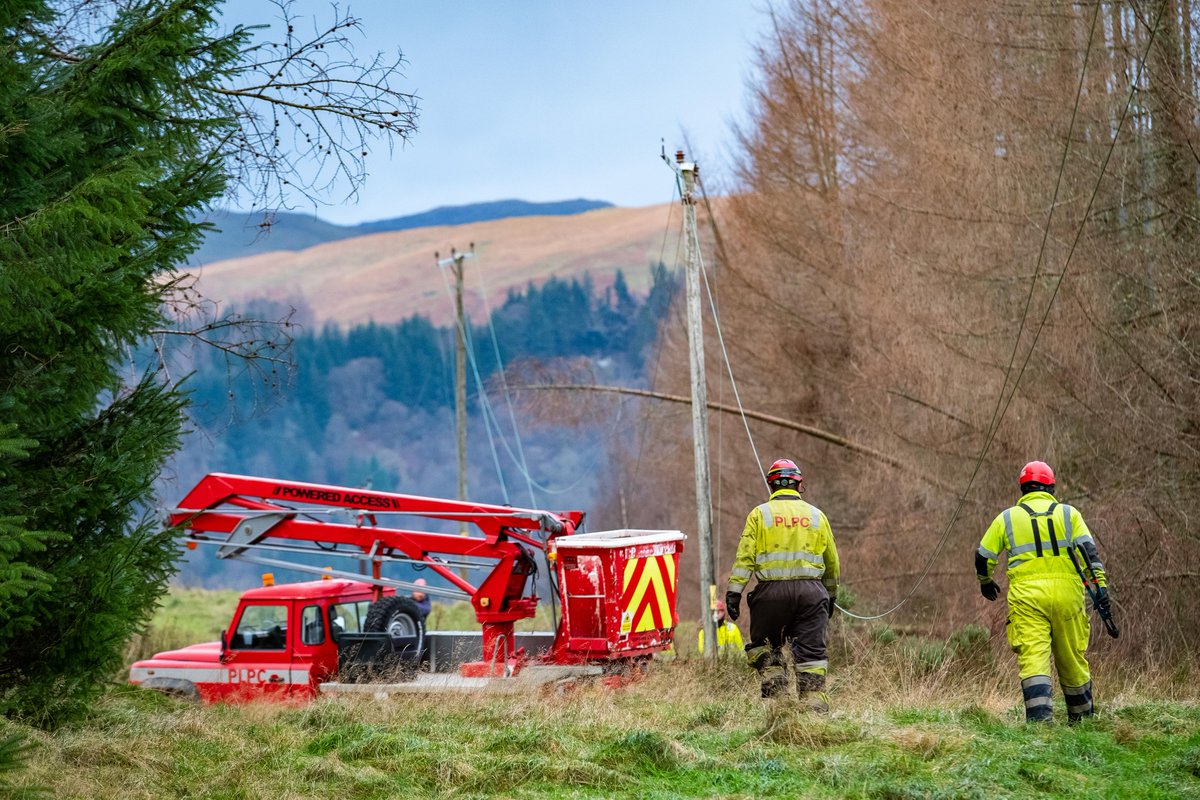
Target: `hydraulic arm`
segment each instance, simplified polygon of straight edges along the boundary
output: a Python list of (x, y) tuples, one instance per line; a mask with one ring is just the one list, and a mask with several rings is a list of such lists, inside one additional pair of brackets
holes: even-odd
[[(371, 563), (371, 576), (351, 575), (380, 587), (408, 585), (381, 576), (381, 564), (391, 561), (407, 562), (432, 569), (470, 600), (483, 630), (483, 656), (485, 662), (512, 654), (513, 622), (534, 616), (538, 600), (536, 594), (525, 595), (529, 576), (536, 572), (535, 551), (545, 552), (553, 538), (574, 534), (585, 516), (581, 511), (555, 512), (228, 474), (212, 473), (203, 478), (169, 515), (170, 525), (188, 531), (189, 547), (201, 543), (217, 546), (217, 556), (313, 572), (330, 571), (316, 565), (268, 557), (263, 553), (306, 554), (348, 557)], [(418, 531), (385, 524), (402, 516), (451, 521), (473, 525), (476, 535)], [(476, 586), (458, 573), (465, 568), (485, 569), (491, 568)]]

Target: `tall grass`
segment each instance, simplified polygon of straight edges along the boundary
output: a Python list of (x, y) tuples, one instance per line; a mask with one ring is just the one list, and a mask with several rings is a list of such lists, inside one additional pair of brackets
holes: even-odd
[(614, 690), (599, 682), (561, 686), (514, 697), (479, 693), (401, 695), (384, 700), (356, 697), (323, 698), (305, 705), (196, 706), (116, 685), (90, 719), (51, 735), (10, 725), (0, 731), (34, 739), (40, 747), (15, 786), (45, 785), (55, 797), (345, 798), (774, 797), (855, 798), (1200, 797), (1200, 698), (1186, 675), (1163, 669), (1130, 671), (1100, 661), (1094, 669), (1099, 716), (1087, 724), (1026, 727), (1012, 655), (994, 648), (983, 628), (965, 628), (941, 642), (907, 636), (881, 625), (852, 625), (840, 620), (831, 629), (830, 714), (814, 715), (793, 698), (760, 700), (756, 675), (736, 659), (714, 663), (692, 655), (681, 638), (679, 659), (651, 663), (641, 680)]
[(144, 631), (132, 639), (126, 651), (128, 663), (146, 658), (156, 653), (202, 642), (216, 641), (229, 625), (241, 593), (231, 589), (212, 590), (208, 589), (174, 587), (163, 599), (158, 609)]

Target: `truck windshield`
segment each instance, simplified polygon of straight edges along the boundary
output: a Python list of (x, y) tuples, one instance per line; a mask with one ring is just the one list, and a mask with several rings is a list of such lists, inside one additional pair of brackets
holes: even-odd
[(286, 648), (287, 638), (287, 623), (288, 613), (286, 605), (247, 605), (243, 611), (234, 634), (229, 643), (230, 649), (282, 650)]
[(368, 599), (363, 601), (332, 604), (329, 608), (329, 617), (330, 629), (335, 640), (340, 632), (350, 632), (355, 633), (362, 632), (370, 602)]

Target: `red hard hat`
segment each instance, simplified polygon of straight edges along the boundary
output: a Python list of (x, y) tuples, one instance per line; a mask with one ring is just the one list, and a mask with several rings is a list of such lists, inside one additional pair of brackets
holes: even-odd
[(787, 479), (793, 480), (797, 483), (801, 482), (803, 478), (800, 468), (791, 459), (777, 459), (769, 468), (767, 474), (767, 482), (770, 484), (778, 480)]
[(1055, 477), (1052, 469), (1047, 463), (1040, 461), (1033, 461), (1026, 464), (1021, 470), (1018, 484), (1022, 485), (1028, 482), (1036, 482), (1044, 485), (1051, 486), (1055, 485)]

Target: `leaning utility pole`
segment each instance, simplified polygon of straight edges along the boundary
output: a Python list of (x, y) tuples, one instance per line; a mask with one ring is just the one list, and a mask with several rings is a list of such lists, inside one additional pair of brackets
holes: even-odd
[[(457, 454), (458, 500), (467, 501), (466, 462), (466, 324), (463, 301), (464, 281), (464, 260), (473, 255), (474, 245), (471, 242), (471, 252), (459, 253), (452, 247), (448, 259), (438, 259), (439, 254), (435, 252), (435, 258), (439, 267), (449, 266), (455, 279), (455, 289), (454, 294), (456, 329), (456, 359), (455, 392)], [(468, 535), (467, 523), (463, 522), (459, 532), (463, 535)]]
[(663, 152), (663, 159), (673, 168), (681, 182), (680, 192), (684, 213), (684, 227), (687, 312), (695, 470), (695, 487), (697, 508), (700, 567), (701, 608), (703, 612), (704, 656), (716, 654), (716, 632), (715, 619), (716, 587), (712, 546), (712, 532), (708, 435), (708, 410), (701, 308), (699, 265), (699, 246), (695, 209), (696, 199), (695, 194), (699, 168), (695, 162), (685, 162), (683, 150), (678, 150), (675, 157), (675, 165), (671, 165)]

